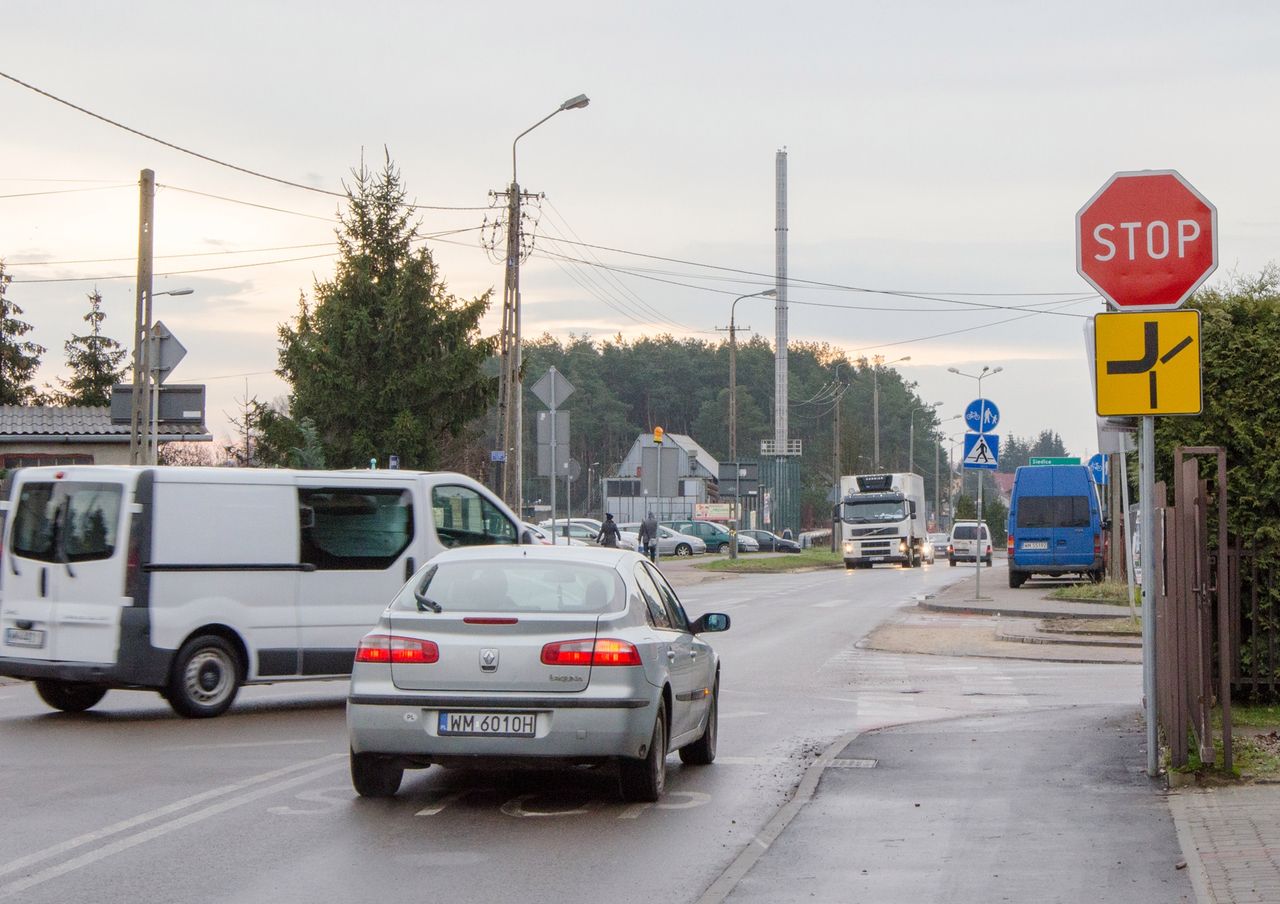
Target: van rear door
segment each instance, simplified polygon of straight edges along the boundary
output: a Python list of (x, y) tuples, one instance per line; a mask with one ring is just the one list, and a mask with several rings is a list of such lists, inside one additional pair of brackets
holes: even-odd
[(1055, 468), (1052, 476), (1055, 508), (1055, 525), (1053, 549), (1053, 563), (1064, 568), (1075, 566), (1087, 568), (1093, 564), (1094, 556), (1093, 532), (1091, 528), (1096, 514), (1091, 510), (1090, 497), (1093, 493), (1092, 481), (1086, 468), (1082, 467)]
[(69, 469), (65, 471), (31, 471), (19, 475), (5, 538), (3, 628), (3, 656), (12, 658), (67, 662), (112, 663), (117, 657), (122, 608), (130, 604), (124, 592), (127, 537), (126, 488), (123, 482)]

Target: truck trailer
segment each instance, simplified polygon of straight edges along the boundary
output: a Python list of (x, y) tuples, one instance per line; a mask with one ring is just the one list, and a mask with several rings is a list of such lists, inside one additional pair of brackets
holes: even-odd
[(840, 478), (840, 500), (837, 509), (840, 544), (846, 568), (869, 568), (880, 562), (899, 563), (904, 567), (917, 567), (923, 562), (923, 545), (927, 539), (924, 482), (921, 476), (912, 472), (845, 476)]

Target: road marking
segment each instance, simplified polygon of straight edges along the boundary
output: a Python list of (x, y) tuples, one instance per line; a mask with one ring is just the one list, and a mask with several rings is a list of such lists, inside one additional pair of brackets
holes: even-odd
[(240, 795), (143, 831), (27, 877), (0, 886), (0, 898), (7, 898), (44, 882), (98, 861), (160, 836), (253, 800), (310, 781), (340, 767), (333, 760), (346, 758), (346, 754), (334, 754), (289, 766), (189, 797), (157, 809), (66, 841), (34, 854), (0, 865), (0, 875), (8, 874), (83, 846), (188, 808), (204, 801), (230, 794), (304, 770), (314, 771)]
[(164, 752), (170, 752), (194, 750), (231, 749), (312, 744), (325, 743), (324, 739), (294, 739), (286, 740), (251, 742), (231, 742), (220, 744), (199, 744), (163, 747), (157, 750)]
[(760, 711), (737, 711), (739, 712), (725, 713), (723, 712), (718, 715), (720, 720), (726, 719), (752, 717), (765, 716), (770, 715), (766, 712)]
[(828, 763), (828, 768), (863, 769), (870, 769), (875, 768), (878, 764), (877, 759), (847, 759), (837, 758)]
[(587, 814), (601, 806), (603, 802), (598, 800), (588, 800), (579, 807), (560, 810), (525, 810), (524, 803), (544, 795), (539, 792), (533, 792), (520, 795), (502, 804), (500, 810), (503, 814), (514, 817), (530, 817), (534, 818), (567, 816)]
[(812, 608), (834, 608), (841, 605), (847, 604), (849, 601), (843, 598), (817, 603), (812, 605)]

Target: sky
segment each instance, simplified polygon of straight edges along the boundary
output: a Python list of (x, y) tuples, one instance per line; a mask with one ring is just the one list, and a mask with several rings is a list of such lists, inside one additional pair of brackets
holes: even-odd
[[(139, 170), (156, 171), (154, 292), (191, 287), (190, 297), (156, 296), (155, 313), (189, 350), (171, 382), (207, 384), (209, 428), (221, 440), (242, 399), (285, 396), (277, 367), (277, 329), (334, 269), (337, 197), (362, 159), (376, 167), (390, 153), (415, 203), (420, 209), (422, 233), (452, 233), (428, 242), (452, 293), (468, 298), (496, 290), (485, 332), (497, 332), (503, 271), (481, 244), (492, 197), (510, 181), (512, 139), (578, 93), (589, 95), (590, 106), (558, 114), (518, 142), (519, 184), (541, 194), (533, 254), (521, 269), (524, 335), (689, 335), (720, 342), (733, 298), (773, 286), (776, 150), (788, 150), (789, 330), (793, 341), (827, 342), (854, 357), (880, 355), (948, 419), (976, 396), (977, 382), (948, 372), (1004, 368), (982, 385), (1001, 410), (1000, 434), (1060, 433), (1071, 453), (1087, 457), (1099, 447), (1082, 329), (1104, 305), (1075, 271), (1075, 213), (1115, 171), (1175, 168), (1218, 208), (1220, 266), (1209, 285), (1265, 267), (1280, 249), (1280, 179), (1277, 175), (1280, 7), (1272, 3), (1082, 2), (585, 3), (281, 2), (3, 2), (0, 72), (124, 125), (211, 158), (320, 191), (280, 184), (209, 162), (114, 127), (0, 78), (0, 253), (34, 340), (47, 347), (38, 382), (65, 376), (63, 342), (82, 327), (90, 291), (102, 293), (106, 333), (127, 344), (133, 334)], [(737, 327), (774, 338), (773, 301), (753, 298), (737, 305)]]

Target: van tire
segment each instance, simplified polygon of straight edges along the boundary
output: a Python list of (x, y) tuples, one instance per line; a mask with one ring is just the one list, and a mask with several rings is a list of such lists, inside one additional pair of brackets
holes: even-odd
[(627, 802), (656, 802), (661, 798), (665, 789), (667, 745), (667, 729), (665, 703), (659, 702), (652, 736), (644, 759), (623, 759), (619, 765), (619, 788), (622, 799)]
[(243, 672), (243, 666), (237, 653), (229, 642), (217, 635), (202, 635), (189, 640), (181, 649), (175, 658), (165, 696), (176, 713), (187, 718), (210, 718), (220, 715), (232, 705), (238, 692)]
[(40, 679), (35, 682), (37, 693), (46, 704), (55, 709), (65, 712), (84, 712), (101, 701), (107, 692), (106, 688), (86, 683), (46, 679)]
[(394, 796), (398, 791), (403, 779), (404, 768), (391, 759), (371, 753), (357, 753), (350, 751), (350, 771), (353, 787), (361, 797), (372, 798), (386, 798)]
[(1102, 583), (1105, 575), (1103, 570), (1097, 570), (1089, 572), (1089, 578), (1092, 583), (1097, 584)]
[(1013, 589), (1019, 589), (1028, 578), (1028, 573), (1010, 569), (1008, 573), (1008, 579), (1009, 587)]

